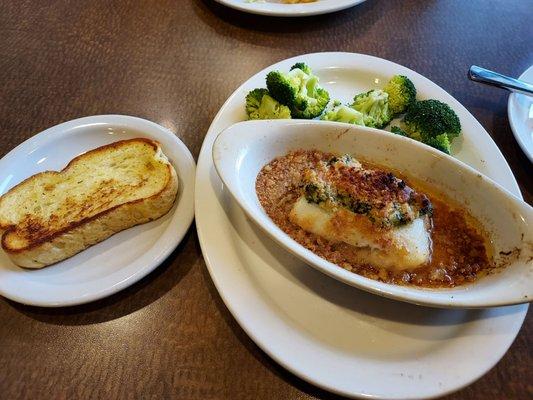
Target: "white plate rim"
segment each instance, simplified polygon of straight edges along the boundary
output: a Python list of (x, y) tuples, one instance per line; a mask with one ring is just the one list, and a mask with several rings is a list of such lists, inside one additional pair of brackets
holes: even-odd
[[(224, 303), (246, 334), (270, 357), (283, 367), (295, 375), (321, 388), (337, 394), (354, 398), (381, 398), (363, 393), (348, 392), (338, 389), (302, 372), (280, 354), (279, 349), (274, 350), (272, 345), (266, 343), (249, 322), (244, 320), (242, 305), (230, 300), (231, 292), (223, 289), (222, 278), (216, 273), (221, 261), (210, 256), (210, 243), (206, 242), (207, 226), (204, 222), (204, 209), (206, 202), (202, 192), (203, 186), (210, 185), (209, 175), (214, 168), (211, 156), (212, 145), (218, 133), (227, 126), (218, 129), (217, 125), (235, 98), (243, 95), (243, 91), (249, 83), (260, 77), (264, 77), (269, 70), (283, 66), (289, 66), (293, 63), (304, 59), (312, 65), (314, 57), (339, 57), (347, 59), (354, 63), (358, 60), (372, 61), (386, 64), (398, 73), (408, 72), (437, 87), (444, 98), (456, 110), (460, 109), (468, 114), (475, 124), (483, 133), (488, 144), (503, 163), (504, 172), (507, 176), (507, 183), (499, 182), (503, 186), (522, 199), (517, 182), (501, 152), (493, 140), (475, 118), (468, 112), (466, 108), (439, 86), (423, 76), (405, 67), (390, 61), (364, 54), (343, 52), (323, 52), (300, 55), (279, 61), (263, 69), (248, 79), (232, 93), (224, 103), (214, 118), (204, 139), (198, 160), (195, 203), (196, 227), (198, 233), (200, 245), (208, 270), (216, 288)], [(458, 385), (437, 391), (431, 395), (423, 398), (434, 398), (454, 392), (467, 386), (482, 376), (497, 364), (512, 344), (518, 333), (527, 313), (528, 305), (524, 305), (522, 313), (517, 315), (515, 322), (517, 327), (516, 331), (503, 343), (497, 356), (484, 366), (483, 370)], [(247, 300), (257, 306), (257, 298)], [(245, 288), (248, 294), (251, 289)], [(417, 396), (408, 398), (422, 398)]]
[(337, 0), (335, 3), (334, 0), (329, 0), (321, 3), (322, 0), (312, 3), (298, 4), (287, 4), (265, 3), (258, 2), (254, 3), (249, 3), (244, 0), (214, 0), (217, 2), (228, 7), (244, 12), (259, 15), (286, 17), (298, 17), (318, 15), (339, 11), (361, 4), (367, 0)]
[[(528, 158), (531, 163), (533, 163), (533, 144), (527, 143), (525, 139), (520, 135), (518, 126), (519, 122), (515, 120), (515, 116), (514, 111), (516, 107), (515, 105), (518, 100), (519, 96), (525, 96), (517, 93), (510, 93), (508, 101), (508, 117), (512, 132), (522, 151)], [(532, 65), (524, 71), (519, 77), (518, 79), (525, 80), (529, 76), (531, 76), (531, 82), (533, 82), (533, 65)]]
[[(194, 192), (196, 165), (191, 153), (182, 141), (171, 131), (151, 121), (134, 116), (109, 114), (83, 117), (61, 123), (46, 129), (28, 139), (17, 146), (0, 159), (0, 168), (9, 163), (17, 154), (25, 149), (52, 142), (72, 133), (74, 129), (85, 126), (97, 125), (126, 127), (151, 133), (156, 137), (164, 137), (172, 142), (183, 159), (179, 161), (185, 168), (179, 175), (179, 185), (182, 185), (181, 196), (178, 203), (173, 210), (172, 218), (162, 237), (166, 239), (165, 246), (157, 251), (154, 258), (149, 262), (140, 266), (126, 278), (109, 285), (92, 293), (60, 300), (35, 300), (27, 296), (7, 290), (0, 284), (0, 295), (15, 302), (28, 305), (44, 307), (62, 307), (79, 305), (95, 301), (112, 295), (132, 285), (157, 268), (177, 247), (187, 232), (194, 218)], [(172, 223), (178, 218), (184, 222), (183, 224)]]

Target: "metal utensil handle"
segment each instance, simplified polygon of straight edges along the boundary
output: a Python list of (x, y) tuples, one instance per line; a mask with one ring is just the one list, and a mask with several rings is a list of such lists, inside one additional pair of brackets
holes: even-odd
[(493, 71), (491, 71), (474, 65), (469, 68), (468, 76), (470, 80), (498, 87), (507, 89), (511, 91), (533, 96), (533, 85), (527, 83), (523, 81), (506, 76)]

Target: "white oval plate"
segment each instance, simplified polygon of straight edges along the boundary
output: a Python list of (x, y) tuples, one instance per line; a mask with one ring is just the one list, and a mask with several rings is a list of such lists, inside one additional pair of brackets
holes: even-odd
[(330, 13), (352, 7), (367, 0), (317, 0), (316, 2), (295, 4), (284, 4), (277, 0), (266, 0), (255, 2), (250, 2), (246, 0), (215, 0), (226, 6), (245, 12), (254, 14), (287, 17), (295, 17), (316, 15)]
[(170, 131), (152, 122), (135, 117), (115, 115), (103, 115), (77, 119), (51, 127), (22, 143), (0, 160), (0, 194), (4, 193), (16, 184), (34, 174), (47, 170), (62, 170), (71, 159), (84, 152), (119, 140), (143, 137), (154, 139), (161, 143), (163, 151), (176, 169), (179, 182), (178, 196), (174, 207), (160, 219), (122, 231), (68, 259), (54, 265), (37, 270), (23, 269), (12, 263), (4, 252), (0, 250), (0, 295), (21, 303), (39, 306), (52, 307), (78, 305), (106, 297), (127, 287), (141, 279), (162, 263), (178, 245), (192, 222), (194, 215), (194, 185), (195, 163), (187, 147)]
[(447, 102), (458, 114), (463, 125), (464, 139), (455, 146), (456, 157), (490, 177), (510, 191), (520, 196), (517, 184), (501, 153), (483, 128), (464, 107), (434, 83), (407, 68), (379, 58), (354, 53), (318, 53), (300, 56), (280, 62), (256, 74), (235, 91), (222, 107), (210, 127), (201, 150), (196, 179), (196, 224), (203, 253), (211, 276), (224, 302), (244, 330), (272, 358), (299, 377), (330, 391), (352, 397), (403, 399), (417, 399), (441, 396), (467, 385), (488, 371), (505, 353), (518, 333), (528, 308), (524, 305), (478, 310), (449, 310), (424, 308), (381, 298), (337, 282), (296, 259), (270, 240), (259, 227), (249, 220), (224, 187), (215, 170), (211, 156), (214, 140), (220, 132), (234, 123), (245, 119), (244, 98), (247, 92), (256, 87), (264, 87), (265, 73), (276, 68), (288, 70), (296, 61), (306, 61), (314, 70), (334, 98), (347, 101), (356, 93), (382, 84), (394, 74), (405, 74), (413, 80), (422, 97), (433, 97)]
[[(491, 180), (455, 158), (416, 141), (381, 130), (335, 122), (308, 120), (283, 120), (247, 121), (235, 124), (218, 135), (213, 146), (213, 159), (215, 167), (225, 186), (249, 217), (282, 247), (325, 274), (349, 285), (389, 298), (428, 306), (452, 308), (471, 308), (509, 305), (529, 302), (533, 297), (533, 250), (526, 245), (533, 242), (533, 208), (511, 195)], [(348, 153), (358, 159), (385, 166), (397, 171), (405, 171), (427, 183), (464, 205), (481, 224), (489, 235), (496, 265), (506, 265), (504, 270), (467, 285), (442, 289), (432, 289), (384, 283), (358, 275), (324, 259), (291, 238), (270, 219), (260, 202), (256, 192), (256, 179), (263, 167), (275, 158), (299, 149), (316, 150), (338, 154)], [(511, 260), (502, 254), (512, 253), (516, 249), (521, 249), (519, 257)]]
[[(521, 148), (528, 158), (533, 164), (533, 97), (517, 93), (513, 93), (509, 96), (508, 107), (508, 116), (511, 128), (516, 139)], [(533, 84), (533, 64), (518, 78), (521, 80)]]

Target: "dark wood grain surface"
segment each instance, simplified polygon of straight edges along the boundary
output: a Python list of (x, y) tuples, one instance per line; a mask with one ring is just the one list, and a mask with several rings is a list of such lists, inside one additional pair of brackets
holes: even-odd
[[(532, 167), (514, 140), (507, 120), (507, 92), (467, 82), (466, 71), (472, 63), (517, 76), (533, 63), (533, 9), (531, 0), (369, 0), (358, 7), (330, 15), (300, 19), (279, 19), (242, 14), (207, 0), (100, 1), (58, 0), (41, 1), (7, 0), (0, 2), (0, 157), (29, 137), (52, 125), (82, 116), (111, 113), (135, 115), (152, 120), (175, 131), (197, 157), (204, 136), (219, 107), (238, 85), (261, 68), (288, 57), (307, 52), (340, 50), (365, 53), (392, 60), (420, 72), (447, 90), (468, 108), (492, 136), (510, 164), (528, 203), (533, 201)], [(180, 246), (160, 268), (139, 283), (111, 297), (91, 304), (65, 309), (38, 309), (0, 299), (0, 399), (148, 398), (219, 399), (328, 399), (336, 397), (305, 383), (275, 364), (245, 335), (224, 306), (207, 273), (193, 226)], [(531, 342), (533, 322), (531, 312), (508, 354), (483, 378), (446, 399), (533, 399)]]

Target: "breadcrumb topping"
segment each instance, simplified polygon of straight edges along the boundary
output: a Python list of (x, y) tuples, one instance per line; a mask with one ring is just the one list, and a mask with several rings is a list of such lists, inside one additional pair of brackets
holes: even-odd
[[(432, 192), (418, 193), (406, 181), (380, 168), (365, 168), (357, 161), (351, 158), (314, 150), (298, 150), (273, 160), (259, 172), (256, 182), (256, 191), (260, 202), (268, 215), (282, 230), (299, 243), (323, 258), (345, 269), (369, 278), (389, 283), (427, 287), (452, 287), (471, 282), (488, 273), (492, 268), (485, 239), (478, 229), (469, 223), (472, 219), (465, 210), (451, 208), (449, 200)], [(333, 243), (317, 235), (305, 231), (289, 219), (290, 211), (303, 192), (307, 198), (314, 196), (317, 204), (326, 207), (347, 207), (341, 196), (367, 203), (383, 221), (390, 219), (391, 213), (390, 204), (396, 204), (410, 218), (420, 215), (431, 215), (433, 252), (430, 262), (416, 269), (399, 272), (368, 264), (365, 259), (371, 249), (355, 247), (342, 242)], [(373, 223), (379, 225), (380, 229), (390, 229), (390, 225), (384, 224), (377, 219)], [(317, 184), (317, 191), (306, 189), (309, 184)]]

